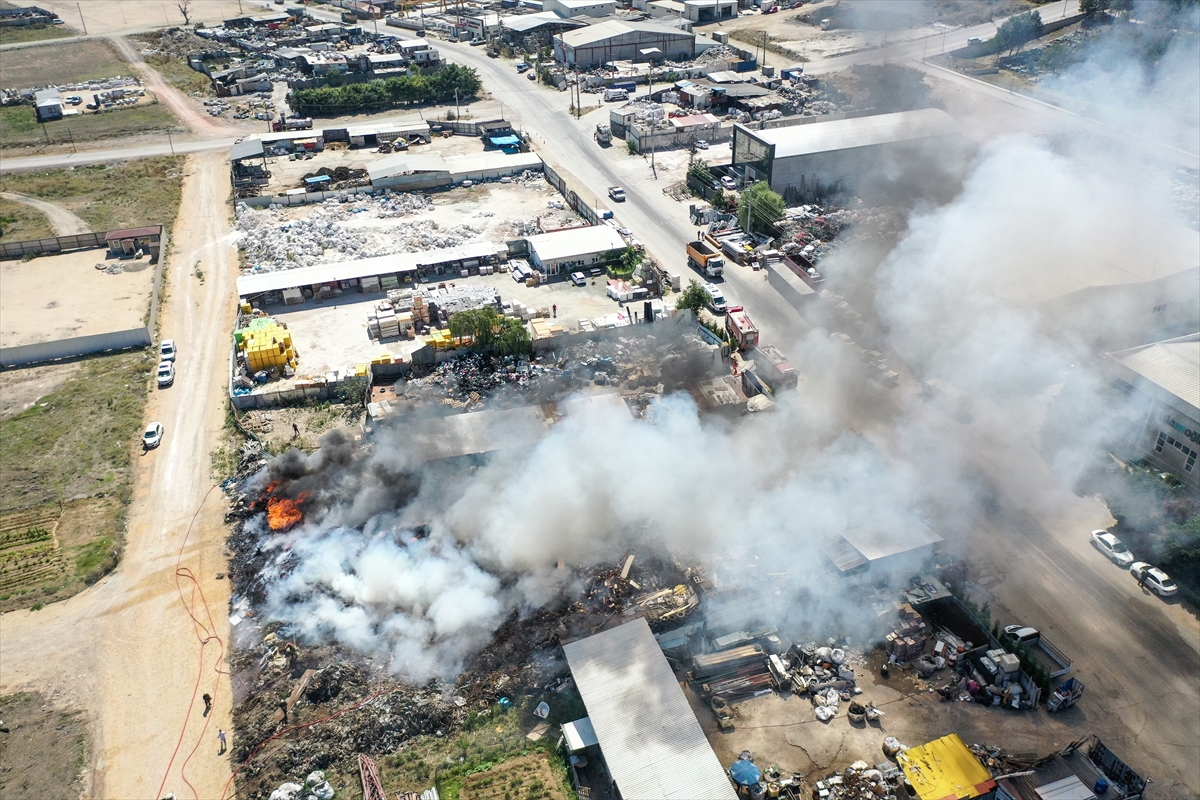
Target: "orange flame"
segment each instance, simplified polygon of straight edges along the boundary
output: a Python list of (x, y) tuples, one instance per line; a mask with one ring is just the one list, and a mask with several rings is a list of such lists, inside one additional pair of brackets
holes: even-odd
[(273, 531), (284, 531), (299, 523), (303, 518), (303, 514), (299, 507), (299, 503), (303, 502), (307, 495), (302, 493), (296, 500), (282, 497), (272, 497), (267, 500), (267, 520), (269, 528)]

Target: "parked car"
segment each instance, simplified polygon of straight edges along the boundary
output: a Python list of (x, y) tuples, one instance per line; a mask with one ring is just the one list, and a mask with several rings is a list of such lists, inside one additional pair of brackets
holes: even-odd
[(535, 71), (530, 71), (526, 73), (527, 79), (531, 81), (537, 80), (537, 75)]
[(1127, 548), (1115, 535), (1103, 530), (1094, 530), (1090, 536), (1091, 542), (1098, 550), (1115, 563), (1121, 566), (1129, 566), (1134, 560), (1133, 554)]
[(732, 191), (737, 189), (737, 181), (733, 178), (729, 176), (723, 176), (721, 179), (722, 186), (725, 190)]
[(160, 361), (174, 362), (178, 353), (173, 339), (162, 340), (160, 347)]
[(704, 140), (697, 140), (695, 143), (695, 147), (701, 150), (705, 150), (709, 149), (709, 143)]
[(146, 428), (143, 434), (143, 447), (148, 450), (157, 447), (160, 443), (164, 433), (164, 429), (162, 424), (157, 422), (152, 422)]
[(577, 286), (585, 286), (587, 282), (587, 279), (583, 272), (576, 272), (570, 273), (570, 279), (573, 284)]
[(1163, 571), (1145, 562), (1137, 561), (1130, 566), (1130, 573), (1146, 587), (1161, 597), (1170, 596), (1176, 594), (1178, 590), (1176, 583)]
[(523, 73), (530, 69), (530, 65), (525, 62), (521, 62), (516, 65), (517, 73)]
[(625, 190), (618, 186), (613, 186), (608, 188), (608, 196), (616, 202), (624, 202), (626, 198)]
[(83, 103), (82, 97), (78, 96), (69, 96), (64, 99), (66, 103), (72, 106), (77, 106)]
[(171, 361), (162, 361), (157, 368), (157, 383), (160, 388), (164, 388), (170, 386), (173, 382), (175, 375), (175, 370)]

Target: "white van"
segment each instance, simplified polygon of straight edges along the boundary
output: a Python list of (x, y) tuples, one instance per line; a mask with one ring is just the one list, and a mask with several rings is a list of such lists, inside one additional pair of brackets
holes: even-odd
[(722, 314), (726, 313), (727, 307), (726, 301), (719, 287), (708, 282), (704, 287), (709, 299), (707, 306), (714, 314)]

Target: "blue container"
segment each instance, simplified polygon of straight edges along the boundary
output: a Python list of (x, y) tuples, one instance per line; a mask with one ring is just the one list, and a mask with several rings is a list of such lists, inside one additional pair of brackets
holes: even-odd
[(1098, 796), (1105, 795), (1109, 788), (1109, 782), (1104, 778), (1102, 777), (1097, 779), (1093, 791)]

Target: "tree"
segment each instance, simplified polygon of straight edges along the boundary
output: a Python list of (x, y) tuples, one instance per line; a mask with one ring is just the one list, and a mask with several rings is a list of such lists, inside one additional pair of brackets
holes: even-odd
[(183, 17), (185, 26), (190, 25), (190, 10), (191, 0), (180, 0), (177, 6)]
[(500, 355), (520, 355), (529, 353), (531, 349), (531, 338), (528, 330), (525, 325), (515, 318), (507, 317), (501, 317), (500, 328), (495, 345), (495, 352)]
[(500, 355), (516, 355), (530, 352), (530, 335), (524, 324), (514, 318), (502, 316), (494, 307), (487, 307), (455, 313), (449, 318), (449, 328), (452, 335), (460, 339), (468, 336), (472, 337), (472, 349), (481, 350), (492, 350)]
[(783, 197), (772, 190), (767, 182), (761, 180), (742, 193), (738, 202), (737, 215), (739, 224), (746, 232), (767, 231), (780, 219), (784, 216), (785, 204)]
[(1039, 38), (1043, 33), (1044, 28), (1039, 12), (1035, 10), (1009, 18), (1000, 27), (997, 34), (999, 49), (1008, 50), (1010, 56), (1019, 51), (1029, 42)]
[(676, 308), (697, 311), (706, 306), (710, 299), (710, 296), (703, 286), (694, 279), (692, 279), (682, 293), (680, 297), (676, 302)]

